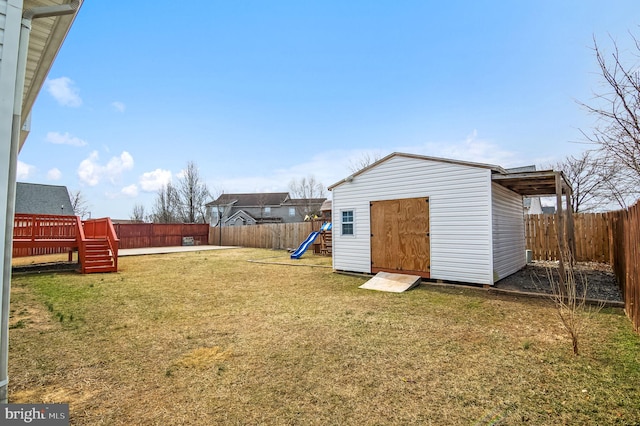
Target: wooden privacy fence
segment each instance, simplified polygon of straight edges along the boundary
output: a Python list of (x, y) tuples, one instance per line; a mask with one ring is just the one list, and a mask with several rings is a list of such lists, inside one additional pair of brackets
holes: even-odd
[[(611, 231), (611, 224), (614, 212), (606, 213), (578, 213), (573, 215), (576, 249), (574, 256), (577, 261), (589, 261), (607, 263), (612, 263), (612, 253), (611, 248), (613, 243)], [(533, 260), (559, 260), (559, 254), (556, 227), (557, 216), (553, 215), (539, 214), (541, 215), (525, 215), (526, 248), (532, 251)]]
[[(625, 304), (625, 310), (632, 322), (636, 331), (640, 331), (640, 200), (634, 206), (628, 209), (604, 213), (574, 214), (576, 251), (573, 255), (577, 261), (592, 261), (608, 263), (612, 266), (622, 293)], [(533, 251), (533, 260), (558, 260), (559, 255), (556, 231), (556, 215), (530, 215), (525, 218), (526, 240), (527, 248)]]
[(243, 226), (214, 227), (210, 229), (209, 236), (210, 243), (214, 245), (250, 247), (255, 248), (265, 248), (280, 249), (297, 248), (311, 232), (319, 230), (323, 222), (317, 221), (309, 222), (270, 224)]
[(119, 249), (153, 247), (182, 246), (182, 237), (193, 237), (194, 245), (204, 245), (208, 244), (209, 230), (209, 224), (165, 224), (143, 223), (133, 223), (129, 224), (113, 224), (120, 241)]
[(635, 332), (640, 332), (640, 213), (640, 200), (634, 206), (628, 209), (612, 212), (611, 226), (613, 259), (612, 265), (623, 295), (626, 313), (634, 325)]

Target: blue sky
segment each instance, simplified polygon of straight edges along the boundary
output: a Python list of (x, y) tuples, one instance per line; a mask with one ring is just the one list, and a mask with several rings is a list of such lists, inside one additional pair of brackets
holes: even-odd
[(150, 214), (158, 188), (170, 180), (175, 183), (188, 161), (194, 161), (212, 193), (287, 191), (291, 180), (313, 175), (327, 186), (351, 174), (349, 165), (366, 154), (381, 156), (396, 151), (490, 163), (508, 167), (548, 164), (584, 150), (580, 129), (588, 130), (595, 122), (576, 101), (590, 102), (600, 83), (593, 51), (593, 36), (606, 51), (615, 39), (623, 51), (630, 49), (629, 31), (639, 35), (640, 9), (636, 1), (408, 1), (199, 1), (184, 3), (172, 1), (85, 1), (32, 111), (32, 131), (19, 157), (19, 181), (61, 185), (83, 193), (93, 217), (129, 218), (135, 204), (142, 204)]

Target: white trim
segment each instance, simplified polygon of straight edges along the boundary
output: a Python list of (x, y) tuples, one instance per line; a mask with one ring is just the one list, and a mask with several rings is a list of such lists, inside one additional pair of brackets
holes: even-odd
[[(355, 209), (351, 208), (340, 209), (340, 235), (346, 237), (356, 237), (355, 227), (356, 217), (355, 213)], [(351, 212), (352, 219), (351, 222), (345, 222), (343, 213), (345, 213), (346, 212)], [(344, 233), (343, 226), (345, 224), (350, 224), (352, 228), (352, 232), (348, 234)]]

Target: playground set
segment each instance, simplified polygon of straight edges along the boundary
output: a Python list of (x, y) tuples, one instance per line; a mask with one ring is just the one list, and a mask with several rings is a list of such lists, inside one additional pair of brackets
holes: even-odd
[(291, 259), (299, 259), (305, 253), (309, 246), (313, 244), (318, 237), (321, 236), (320, 249), (320, 254), (327, 255), (331, 253), (331, 236), (332, 222), (325, 222), (320, 228), (320, 230), (311, 232), (308, 237), (304, 240), (296, 250), (291, 253)]

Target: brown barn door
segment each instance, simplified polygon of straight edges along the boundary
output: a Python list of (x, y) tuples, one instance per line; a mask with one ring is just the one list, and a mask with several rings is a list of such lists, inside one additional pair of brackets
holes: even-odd
[(429, 278), (430, 254), (429, 217), (429, 203), (428, 198), (412, 198), (406, 199), (375, 201), (370, 203), (371, 240), (370, 245), (371, 250), (372, 272), (376, 273), (381, 271), (410, 273)]

